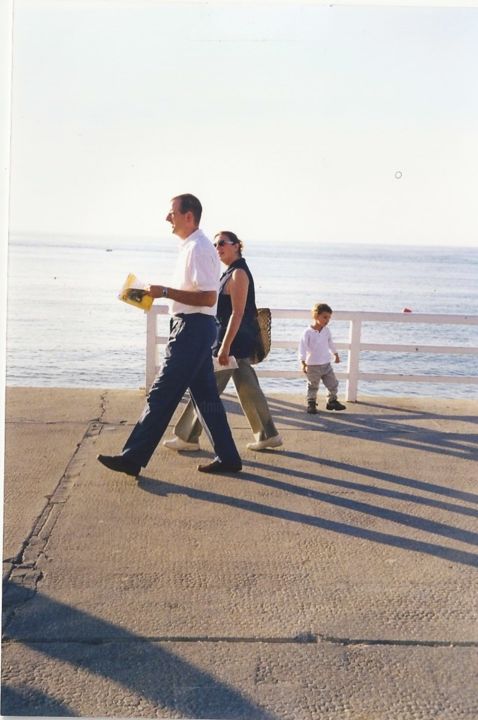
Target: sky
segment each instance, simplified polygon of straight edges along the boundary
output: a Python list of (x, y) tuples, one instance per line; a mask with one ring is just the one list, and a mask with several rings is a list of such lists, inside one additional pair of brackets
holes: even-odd
[(10, 168), (9, 234), (124, 236), (145, 237), (170, 234), (163, 220), (172, 196), (185, 191), (197, 194), (204, 206), (203, 227), (209, 233), (229, 228), (245, 239), (271, 243), (368, 243), (478, 246), (477, 188), (478, 184), (478, 7), (364, 5), (305, 2), (168, 2), (157, 0), (14, 0)]

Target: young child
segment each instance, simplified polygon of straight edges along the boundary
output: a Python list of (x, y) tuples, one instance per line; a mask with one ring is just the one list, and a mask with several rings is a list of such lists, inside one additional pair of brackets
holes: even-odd
[(346, 408), (337, 399), (338, 382), (331, 365), (331, 355), (335, 355), (335, 363), (339, 363), (340, 359), (333, 342), (331, 332), (327, 326), (332, 314), (332, 310), (326, 303), (318, 303), (313, 306), (311, 313), (314, 323), (305, 330), (301, 338), (299, 346), (299, 359), (302, 365), (302, 370), (307, 376), (307, 412), (311, 414), (317, 414), (317, 406), (316, 402), (320, 379), (329, 391), (326, 409), (340, 411)]

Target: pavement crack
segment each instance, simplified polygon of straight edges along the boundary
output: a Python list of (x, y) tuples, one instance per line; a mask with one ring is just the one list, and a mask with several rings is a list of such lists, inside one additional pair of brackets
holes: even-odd
[(105, 415), (107, 407), (106, 406), (107, 391), (105, 389), (105, 391), (101, 393), (100, 400), (100, 413), (98, 417), (97, 419), (96, 417), (97, 422), (102, 423), (103, 423), (103, 419)]
[(307, 634), (287, 637), (243, 636), (213, 636), (159, 635), (155, 636), (113, 637), (103, 638), (99, 637), (85, 638), (73, 637), (69, 638), (33, 637), (26, 636), (10, 638), (6, 635), (4, 639), (4, 643), (17, 644), (26, 643), (30, 645), (53, 644), (74, 644), (92, 646), (98, 646), (155, 643), (177, 643), (192, 644), (196, 643), (259, 644), (299, 645), (328, 643), (333, 645), (363, 647), (380, 646), (455, 648), (478, 647), (478, 641), (411, 640), (359, 639), (336, 638), (336, 637)]
[[(38, 583), (42, 576), (42, 572), (38, 567), (38, 561), (44, 553), (54, 527), (64, 506), (67, 501), (90, 452), (88, 447), (90, 439), (97, 436), (101, 432), (102, 426), (97, 420), (92, 420), (88, 425), (81, 440), (77, 445), (71, 457), (52, 494), (47, 497), (47, 501), (22, 544), (20, 551), (11, 561), (11, 566), (4, 575), (4, 587), (11, 581), (34, 593)], [(8, 606), (8, 595), (6, 605)]]
[(360, 639), (335, 637), (336, 636), (319, 635), (320, 642), (344, 646), (388, 646), (411, 647), (478, 647), (478, 641), (432, 640), (406, 639), (389, 639), (379, 638), (375, 639), (365, 638)]
[(88, 638), (40, 638), (36, 637), (32, 638), (26, 636), (11, 638), (6, 637), (5, 642), (16, 643), (26, 642), (30, 644), (57, 643), (69, 643), (94, 645), (149, 643), (163, 642), (168, 643), (202, 643), (261, 644), (316, 644), (318, 639), (315, 635), (283, 637), (274, 637), (248, 636), (244, 637), (228, 636), (205, 636), (174, 635), (138, 636), (132, 637)]

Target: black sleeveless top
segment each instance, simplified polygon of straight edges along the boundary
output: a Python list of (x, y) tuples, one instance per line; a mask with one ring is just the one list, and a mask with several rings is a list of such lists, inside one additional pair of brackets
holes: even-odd
[(254, 350), (259, 331), (255, 298), (254, 280), (246, 262), (243, 258), (239, 258), (226, 268), (220, 279), (216, 318), (218, 325), (218, 332), (216, 342), (213, 348), (213, 354), (216, 355), (226, 332), (228, 323), (232, 312), (232, 303), (230, 295), (224, 292), (225, 288), (233, 273), (237, 268), (245, 271), (249, 279), (249, 283), (244, 313), (240, 326), (231, 346), (230, 354), (238, 358), (249, 358)]

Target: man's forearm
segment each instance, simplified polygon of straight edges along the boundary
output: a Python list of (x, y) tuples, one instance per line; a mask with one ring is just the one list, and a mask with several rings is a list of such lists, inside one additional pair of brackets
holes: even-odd
[(216, 303), (217, 295), (216, 291), (186, 291), (159, 285), (151, 285), (148, 290), (148, 293), (154, 298), (168, 298), (186, 305), (211, 307)]

